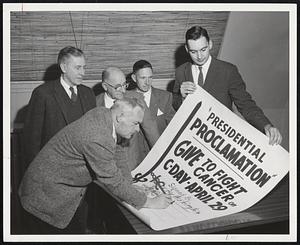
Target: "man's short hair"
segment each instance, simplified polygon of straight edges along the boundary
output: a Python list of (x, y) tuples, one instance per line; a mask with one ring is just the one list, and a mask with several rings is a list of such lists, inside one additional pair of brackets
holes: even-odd
[(208, 33), (206, 29), (200, 26), (194, 26), (187, 30), (185, 37), (186, 39), (186, 45), (188, 40), (196, 40), (203, 36), (204, 37), (206, 38), (209, 43), (209, 39), (210, 40)]
[(107, 70), (103, 70), (102, 75), (102, 82), (104, 82), (108, 79), (109, 73), (108, 74)]
[(57, 61), (58, 65), (59, 65), (64, 62), (66, 58), (69, 58), (72, 54), (72, 56), (79, 57), (84, 56), (84, 55), (83, 51), (79, 49), (72, 46), (68, 46), (60, 50), (60, 52), (59, 52)]
[(112, 109), (124, 108), (124, 106), (128, 106), (133, 109), (138, 106), (139, 107), (144, 111), (145, 109), (145, 104), (143, 100), (138, 98), (133, 97), (123, 97), (123, 99), (118, 100), (120, 99), (115, 100), (114, 105), (113, 104)]
[(135, 73), (139, 70), (145, 68), (151, 68), (151, 70), (153, 69), (151, 64), (149, 64), (151, 63), (145, 60), (140, 60), (136, 62), (135, 62), (133, 66), (133, 73)]

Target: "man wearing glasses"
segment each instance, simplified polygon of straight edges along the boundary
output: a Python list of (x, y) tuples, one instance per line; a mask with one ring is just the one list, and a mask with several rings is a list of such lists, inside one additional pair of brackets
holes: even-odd
[(110, 108), (113, 104), (116, 99), (122, 99), (126, 90), (128, 86), (125, 76), (122, 71), (118, 68), (114, 67), (110, 67), (106, 69), (105, 69), (102, 74), (102, 86), (105, 91), (106, 92), (97, 96), (97, 106), (105, 106), (106, 108)]
[[(127, 91), (126, 89), (128, 86), (125, 75), (118, 67), (107, 67), (102, 73), (102, 82), (101, 84), (105, 92), (96, 96), (96, 103), (97, 107), (102, 107), (111, 108), (116, 100), (126, 97), (139, 99), (144, 102), (144, 98), (142, 94), (135, 91)], [(122, 234), (130, 233), (130, 231), (125, 230), (128, 226), (123, 222), (127, 222), (122, 217), (121, 213), (115, 204), (114, 200), (105, 193), (100, 188), (96, 187), (91, 190), (90, 198), (92, 199), (94, 210), (91, 212), (97, 219), (102, 221), (107, 229), (107, 234), (124, 233)], [(140, 126), (151, 149), (152, 147), (160, 136), (156, 120), (152, 115), (145, 102), (145, 111), (143, 120)], [(135, 161), (136, 157), (128, 152), (128, 166), (132, 171), (132, 166), (138, 165)], [(99, 209), (100, 204), (105, 206), (107, 208)], [(129, 141), (125, 141), (125, 146), (128, 142), (129, 149), (131, 146)], [(105, 209), (105, 212), (101, 211)]]
[[(96, 98), (96, 106), (103, 106), (107, 108), (111, 107), (116, 99), (122, 99), (124, 96), (133, 98), (143, 99), (143, 95), (134, 91), (125, 91), (128, 86), (125, 75), (119, 68), (115, 67), (109, 67), (103, 71), (102, 76), (102, 86), (106, 93), (99, 94)], [(145, 116), (141, 125), (141, 129), (145, 134), (147, 140), (150, 147), (152, 147), (160, 136), (157, 124), (155, 118), (152, 117), (149, 108), (146, 106)]]

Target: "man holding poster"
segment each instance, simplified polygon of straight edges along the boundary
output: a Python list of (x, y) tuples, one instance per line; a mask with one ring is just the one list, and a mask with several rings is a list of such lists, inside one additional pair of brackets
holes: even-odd
[[(280, 145), (282, 138), (278, 129), (274, 127), (246, 90), (245, 85), (236, 67), (229, 63), (212, 58), (210, 54), (212, 43), (205, 29), (199, 26), (194, 26), (186, 32), (186, 49), (194, 63), (187, 62), (177, 68), (174, 88), (173, 105), (178, 110), (168, 126), (144, 160), (137, 168), (132, 171), (134, 182), (142, 188), (148, 195), (154, 197), (164, 193), (170, 195), (174, 203), (164, 210), (135, 209), (126, 203), (123, 204), (145, 223), (154, 230), (164, 230), (241, 212), (254, 205), (270, 192), (289, 171), (289, 154)], [(233, 102), (246, 121), (231, 112)]]
[[(232, 112), (199, 86), (195, 92), (186, 98), (168, 126), (144, 160), (137, 168), (132, 171), (134, 182), (141, 187), (148, 196), (154, 197), (164, 193), (172, 197), (172, 204), (166, 210), (159, 210), (143, 209), (137, 210), (124, 202), (125, 206), (145, 223), (154, 230), (164, 230), (241, 212), (247, 209), (256, 203), (269, 193), (289, 171), (289, 154), (279, 145), (270, 145), (268, 137), (250, 125)], [(255, 219), (260, 219), (260, 217), (251, 217)]]
[(214, 58), (210, 55), (210, 51), (212, 48), (212, 41), (209, 37), (207, 30), (199, 26), (194, 26), (186, 32), (186, 41), (185, 46), (186, 50), (190, 56), (193, 63), (189, 62), (184, 63), (176, 69), (175, 80), (173, 91), (173, 107), (177, 110), (187, 95), (195, 92), (198, 85), (208, 92), (214, 97), (232, 111), (232, 104), (234, 103), (239, 111), (246, 120), (246, 121), (269, 137), (269, 143), (272, 145), (281, 143), (282, 137), (278, 129), (274, 127), (246, 90), (245, 84), (236, 66), (232, 64)]

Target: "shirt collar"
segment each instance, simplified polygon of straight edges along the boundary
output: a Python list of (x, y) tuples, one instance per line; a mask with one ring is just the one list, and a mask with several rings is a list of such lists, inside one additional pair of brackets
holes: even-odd
[(69, 96), (69, 97), (71, 96), (71, 92), (69, 88), (72, 87), (74, 88), (74, 91), (77, 95), (77, 86), (75, 85), (76, 86), (71, 86), (67, 84), (67, 82), (63, 79), (62, 75), (60, 78), (60, 82), (63, 87)]
[(114, 103), (115, 99), (112, 99), (105, 91), (104, 98), (104, 103), (106, 108), (111, 108)]
[(152, 94), (152, 89), (150, 86), (150, 88), (147, 92), (143, 93), (144, 97), (144, 99), (148, 107), (150, 106), (151, 92)]
[(207, 61), (202, 67), (205, 71), (207, 71), (211, 63), (212, 57), (211, 59), (211, 55), (209, 55), (209, 57)]
[[(206, 78), (210, 64), (211, 64), (212, 57), (209, 54), (209, 57), (207, 61), (204, 65), (200, 66), (202, 67), (203, 80), (203, 83), (205, 83)], [(198, 65), (194, 64), (193, 64), (191, 68), (192, 69), (192, 73), (194, 81), (194, 83), (196, 83), (197, 84), (199, 72)]]
[[(212, 58), (210, 54), (209, 57), (207, 61), (200, 67), (202, 67), (202, 71), (205, 72), (207, 71), (211, 63)], [(198, 65), (196, 64), (193, 65), (196, 67), (198, 67)]]

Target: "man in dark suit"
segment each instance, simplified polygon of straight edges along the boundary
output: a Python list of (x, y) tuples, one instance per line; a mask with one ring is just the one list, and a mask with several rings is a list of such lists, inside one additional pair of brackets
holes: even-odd
[[(96, 106), (95, 96), (92, 90), (88, 87), (81, 84), (85, 73), (85, 58), (83, 52), (77, 48), (68, 46), (60, 50), (58, 57), (58, 64), (61, 70), (61, 75), (59, 79), (54, 81), (50, 81), (43, 84), (34, 89), (31, 96), (28, 108), (28, 112), (24, 127), (24, 149), (26, 166), (30, 163), (47, 142), (60, 130), (72, 122), (78, 119), (88, 111)], [(76, 217), (78, 223), (78, 227), (86, 227), (88, 206), (85, 201), (80, 204), (80, 211)]]
[(32, 226), (40, 228), (35, 233), (51, 234), (60, 233), (77, 233), (74, 229), (69, 230), (73, 225), (73, 219), (76, 215), (78, 207), (84, 196), (89, 183), (94, 182), (103, 187), (116, 197), (132, 205), (138, 209), (142, 207), (151, 208), (166, 208), (172, 201), (170, 197), (163, 194), (154, 198), (148, 197), (138, 189), (133, 186), (131, 176), (128, 167), (126, 150), (118, 144), (123, 138), (130, 139), (135, 132), (139, 131), (139, 126), (143, 119), (144, 113), (144, 104), (136, 98), (126, 98), (122, 100), (117, 100), (111, 108), (98, 107), (88, 112), (78, 120), (65, 127), (53, 137), (38, 154), (27, 170), (22, 180), (19, 190), (19, 194), (22, 205), (29, 215), (36, 217), (34, 221), (37, 225)]
[(57, 80), (44, 83), (33, 90), (29, 103), (27, 116), (24, 127), (25, 153), (26, 163), (29, 164), (41, 149), (49, 140), (53, 136), (61, 129), (70, 123), (78, 119), (85, 113), (96, 106), (94, 93), (90, 88), (81, 84), (85, 73), (85, 58), (83, 53), (81, 50), (74, 47), (68, 46), (59, 51), (58, 58), (58, 64), (61, 70), (61, 77)]
[[(143, 95), (145, 101), (147, 106), (150, 110), (152, 117), (156, 120), (158, 127), (160, 136), (161, 135), (173, 117), (175, 113), (175, 111), (172, 106), (172, 95), (170, 92), (156, 88), (152, 86), (153, 76), (153, 70), (152, 66), (148, 61), (144, 60), (138, 60), (133, 66), (133, 71), (131, 77), (136, 86), (134, 90), (139, 93)], [(149, 146), (147, 143), (145, 136), (141, 130), (140, 132), (133, 137), (131, 150), (133, 156), (135, 153), (136, 159), (135, 163), (139, 164), (146, 156), (150, 150)]]
[(236, 66), (230, 63), (216, 59), (210, 56), (210, 51), (213, 44), (208, 35), (207, 30), (199, 26), (194, 26), (186, 32), (186, 42), (185, 47), (190, 56), (192, 62), (186, 62), (177, 68), (175, 74), (175, 82), (173, 90), (174, 95), (173, 107), (177, 110), (186, 96), (194, 92), (199, 85), (227, 107), (232, 110), (232, 104), (234, 103), (241, 114), (248, 122), (269, 137), (269, 143), (272, 145), (281, 143), (282, 137), (278, 129), (274, 127), (269, 120), (264, 114), (262, 110), (258, 107), (250, 95), (246, 90), (245, 84)]

